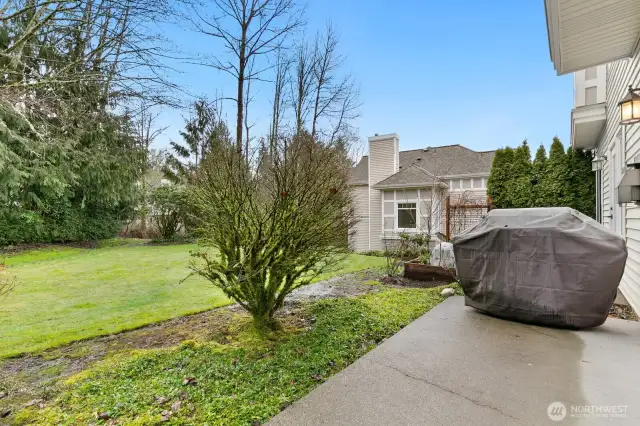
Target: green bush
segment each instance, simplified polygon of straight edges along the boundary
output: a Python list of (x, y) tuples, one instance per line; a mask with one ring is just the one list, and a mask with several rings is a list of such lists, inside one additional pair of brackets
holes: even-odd
[(49, 206), (40, 212), (18, 209), (6, 209), (0, 210), (0, 246), (37, 243), (55, 243), (106, 239), (115, 236), (122, 227), (124, 215), (116, 209), (102, 208), (83, 208), (71, 205), (57, 204)]
[(174, 185), (169, 185), (165, 186), (161, 186), (153, 190), (151, 194), (151, 220), (156, 227), (160, 235), (163, 240), (174, 240), (184, 225), (185, 210), (187, 205), (186, 201), (185, 190), (181, 187)]

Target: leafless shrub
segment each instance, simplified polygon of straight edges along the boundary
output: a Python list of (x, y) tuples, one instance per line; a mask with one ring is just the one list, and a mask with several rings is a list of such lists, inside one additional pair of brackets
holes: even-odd
[(271, 155), (265, 154), (257, 160), (258, 166), (252, 169), (230, 145), (208, 156), (200, 167), (192, 195), (192, 200), (200, 225), (201, 245), (214, 248), (217, 252), (201, 251), (195, 252), (191, 267), (194, 272), (206, 278), (251, 313), (258, 328), (275, 328), (274, 314), (283, 304), (287, 294), (310, 281), (343, 259), (348, 252), (347, 242), (348, 230), (353, 229), (355, 217), (348, 181), (349, 163), (345, 160), (343, 151), (334, 145), (316, 141), (308, 134), (298, 134), (291, 138), (280, 138)]

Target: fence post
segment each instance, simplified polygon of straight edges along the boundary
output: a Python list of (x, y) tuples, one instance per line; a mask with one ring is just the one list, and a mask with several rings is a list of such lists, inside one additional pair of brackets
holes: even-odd
[(488, 212), (492, 210), (492, 200), (490, 196), (487, 196), (487, 210)]
[(447, 241), (450, 241), (451, 236), (450, 233), (450, 211), (451, 207), (450, 200), (450, 195), (446, 195), (446, 207), (445, 222), (446, 232), (445, 234)]

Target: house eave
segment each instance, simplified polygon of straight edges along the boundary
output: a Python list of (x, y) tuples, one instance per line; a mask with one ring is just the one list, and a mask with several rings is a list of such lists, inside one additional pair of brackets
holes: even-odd
[(487, 177), (491, 176), (489, 172), (485, 173), (480, 173), (460, 174), (445, 175), (438, 177), (442, 179), (463, 178), (480, 178)]
[(572, 0), (545, 0), (545, 8), (550, 57), (558, 76), (632, 56), (638, 45), (640, 38), (640, 3), (635, 0), (586, 0), (579, 2)]
[(571, 114), (571, 146), (575, 149), (595, 149), (597, 145), (606, 122), (607, 116), (606, 103), (600, 103), (598, 104), (574, 108)]
[(381, 185), (377, 184), (372, 186), (373, 189), (382, 190), (405, 189), (418, 189), (428, 187), (438, 186), (440, 188), (448, 188), (447, 184), (440, 182), (441, 183), (435, 182), (426, 182), (422, 183), (417, 183), (395, 184)]

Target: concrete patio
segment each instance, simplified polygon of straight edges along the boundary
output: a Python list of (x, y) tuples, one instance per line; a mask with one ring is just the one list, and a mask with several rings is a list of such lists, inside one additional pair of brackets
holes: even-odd
[[(269, 425), (456, 425), (583, 424), (640, 425), (640, 323), (610, 318), (603, 326), (587, 331), (570, 331), (532, 326), (489, 317), (464, 306), (463, 297), (452, 297), (423, 316), (274, 418)], [(562, 402), (566, 410), (563, 417), (557, 406), (552, 420), (548, 414), (548, 407), (553, 402)], [(617, 413), (612, 415), (605, 414), (602, 410)], [(584, 412), (598, 410), (596, 414)]]

